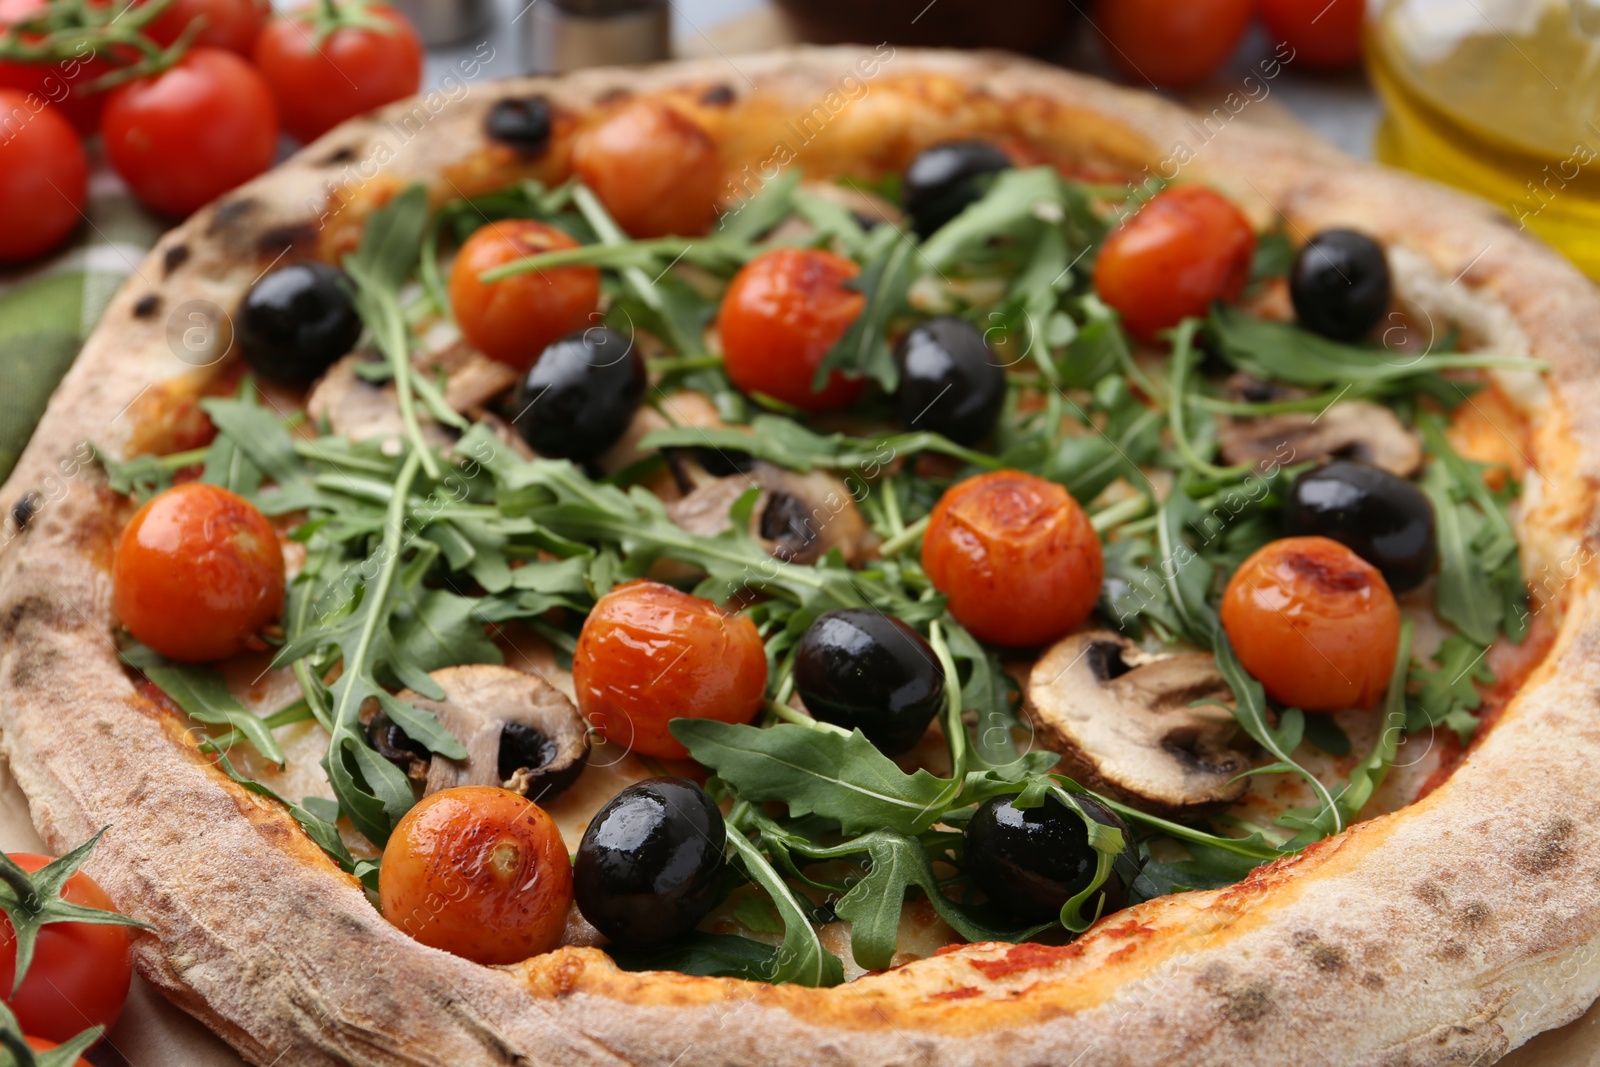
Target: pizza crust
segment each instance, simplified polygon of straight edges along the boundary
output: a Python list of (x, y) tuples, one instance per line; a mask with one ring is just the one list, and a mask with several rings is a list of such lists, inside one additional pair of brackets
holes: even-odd
[[(101, 483), (79, 442), (90, 439), (117, 455), (153, 443), (137, 414), (156, 397), (190, 393), (207, 373), (174, 356), (167, 323), (185, 307), (228, 309), (278, 255), (331, 254), (354, 243), (363, 213), (404, 182), (423, 180), (442, 199), (503, 183), (512, 171), (557, 179), (565, 166), (564, 138), (541, 160), (485, 142), (481, 119), (495, 100), (544, 92), (564, 105), (558, 130), (621, 92), (669, 92), (712, 130), (734, 181), (769, 162), (789, 123), (827, 114), (814, 139), (790, 146), (800, 165), (819, 173), (890, 171), (931, 140), (978, 133), (1050, 147), (1051, 160), (1091, 172), (1139, 171), (1198, 141), (1190, 115), (1158, 100), (1007, 56), (880, 50), (875, 75), (862, 74), (871, 49), (808, 49), (721, 61), (478, 85), (437, 112), (411, 101), (342, 127), (167, 235), (120, 293), (57, 394), (2, 499), (38, 489), (45, 501), (29, 527), (0, 548), (0, 722), (5, 750), (44, 840), (61, 849), (111, 825), (88, 868), (123, 909), (160, 931), (136, 938), (140, 972), (258, 1065), (742, 1064), (1482, 1063), (1581, 1013), (1600, 991), (1600, 796), (1592, 786), (1600, 755), (1600, 609), (1590, 542), (1600, 445), (1600, 297), (1574, 269), (1476, 201), (1294, 141), (1240, 126), (1199, 144), (1181, 176), (1217, 184), (1264, 224), (1280, 212), (1299, 233), (1352, 224), (1406, 251), (1401, 292), (1437, 304), (1465, 293), (1482, 341), (1551, 362), (1548, 393), (1534, 389), (1536, 486), (1522, 517), (1533, 585), (1554, 574), (1544, 609), (1562, 615), (1555, 647), (1495, 728), (1441, 788), (1407, 810), (1370, 821), (1224, 890), (1162, 898), (1110, 916), (1070, 947), (974, 945), (827, 991), (618, 970), (596, 949), (564, 949), (507, 969), (483, 968), (413, 942), (388, 924), (278, 807), (233, 785), (199, 754), (182, 722), (136, 694), (113, 654), (109, 553), (126, 506)], [(382, 155), (372, 172), (341, 186), (340, 175)]]

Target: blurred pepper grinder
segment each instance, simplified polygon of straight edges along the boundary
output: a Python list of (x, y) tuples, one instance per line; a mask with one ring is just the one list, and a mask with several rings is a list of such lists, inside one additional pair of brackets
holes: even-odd
[(535, 0), (524, 22), (524, 65), (529, 74), (556, 74), (591, 66), (644, 64), (667, 58), (670, 52), (670, 9), (667, 0)]
[(1600, 0), (1371, 0), (1367, 52), (1373, 79), (1388, 108), (1374, 147), (1379, 159), (1486, 197), (1521, 225), (1565, 252), (1587, 274), (1600, 280)]

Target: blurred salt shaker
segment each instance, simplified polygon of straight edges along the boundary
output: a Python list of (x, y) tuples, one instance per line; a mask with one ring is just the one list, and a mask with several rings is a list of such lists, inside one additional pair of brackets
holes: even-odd
[(427, 48), (432, 48), (457, 43), (487, 27), (492, 11), (492, 0), (389, 0), (393, 5), (413, 23)]
[(667, 0), (536, 0), (522, 19), (525, 69), (530, 74), (555, 74), (593, 66), (642, 64), (667, 59), (670, 53), (670, 6)]

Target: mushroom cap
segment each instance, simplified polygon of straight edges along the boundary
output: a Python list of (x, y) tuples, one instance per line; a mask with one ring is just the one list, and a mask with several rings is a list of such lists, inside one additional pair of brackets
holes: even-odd
[(1243, 795), (1248, 781), (1238, 776), (1252, 768), (1248, 755), (1234, 747), (1241, 734), (1228, 709), (1214, 705), (1192, 706), (1196, 701), (1231, 699), (1231, 694), (1211, 655), (1203, 653), (1156, 655), (1145, 653), (1126, 637), (1110, 631), (1090, 631), (1069, 636), (1050, 648), (1032, 668), (1026, 689), (1025, 710), (1044, 746), (1062, 754), (1064, 769), (1081, 783), (1149, 813), (1176, 820), (1194, 819), (1225, 807)]
[(1417, 439), (1388, 407), (1355, 399), (1334, 404), (1321, 413), (1296, 412), (1248, 418), (1227, 418), (1219, 421), (1218, 444), (1223, 461), (1230, 465), (1270, 462), (1278, 466), (1340, 458), (1355, 459), (1406, 478), (1420, 470), (1424, 454)]
[(783, 560), (807, 564), (814, 563), (836, 547), (847, 564), (860, 556), (869, 530), (847, 485), (831, 475), (817, 470), (801, 475), (764, 462), (755, 462), (747, 472), (703, 480), (684, 497), (667, 505), (668, 514), (679, 527), (702, 536), (714, 536), (729, 528), (731, 506), (752, 487), (762, 490), (752, 513), (750, 532), (770, 554)]
[(548, 801), (572, 784), (586, 765), (589, 748), (587, 726), (572, 701), (538, 676), (500, 665), (476, 664), (439, 669), (429, 675), (445, 692), (445, 700), (432, 700), (406, 689), (398, 697), (434, 714), (442, 726), (462, 743), (468, 754), (466, 760), (454, 760), (435, 754), (428, 763), (424, 795), (459, 786), (475, 785), (504, 787), (536, 801)]

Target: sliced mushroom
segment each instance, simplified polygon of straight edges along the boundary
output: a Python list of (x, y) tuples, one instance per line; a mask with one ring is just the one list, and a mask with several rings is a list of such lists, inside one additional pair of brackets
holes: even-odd
[(425, 794), (463, 785), (499, 786), (536, 800), (550, 800), (574, 782), (586, 764), (589, 748), (586, 725), (571, 700), (536, 675), (497, 665), (479, 664), (438, 669), (429, 676), (446, 692), (442, 702), (426, 698), (408, 689), (399, 698), (434, 714), (442, 726), (467, 748), (466, 761), (433, 755), (426, 764)]
[(1150, 655), (1114, 631), (1098, 631), (1072, 635), (1051, 647), (1033, 667), (1027, 684), (1025, 709), (1044, 747), (1061, 753), (1065, 770), (1084, 784), (1142, 810), (1170, 819), (1192, 819), (1225, 807), (1243, 794), (1247, 781), (1237, 776), (1250, 769), (1250, 759), (1235, 746), (1241, 734), (1226, 707), (1190, 705), (1197, 701), (1232, 697), (1210, 654)]
[[(405, 431), (393, 383), (368, 381), (361, 373), (362, 367), (381, 365), (368, 354), (356, 353), (337, 361), (315, 385), (307, 399), (306, 411), (315, 423), (326, 423), (333, 433), (355, 440), (402, 437)], [(515, 384), (516, 374), (510, 368), (478, 355), (457, 356), (453, 351), (441, 354), (435, 368), (446, 373), (444, 396), (449, 406), (473, 419), (485, 417), (485, 405)], [(423, 408), (416, 413), (425, 433), (434, 443), (447, 448), (452, 438)]]
[(1226, 464), (1272, 463), (1278, 466), (1340, 458), (1358, 460), (1408, 478), (1420, 468), (1423, 458), (1421, 444), (1390, 409), (1370, 402), (1356, 400), (1337, 403), (1320, 413), (1296, 412), (1249, 418), (1228, 418), (1221, 420), (1218, 433), (1219, 451)]
[(692, 470), (690, 477), (696, 486), (680, 500), (667, 504), (669, 516), (681, 527), (698, 535), (713, 536), (729, 529), (731, 506), (754, 485), (761, 490), (751, 517), (750, 531), (774, 557), (793, 562), (812, 564), (837, 547), (847, 564), (861, 556), (870, 531), (845, 483), (819, 470), (800, 475), (763, 462), (754, 462), (746, 472), (712, 478), (681, 454), (675, 461), (675, 471)]

